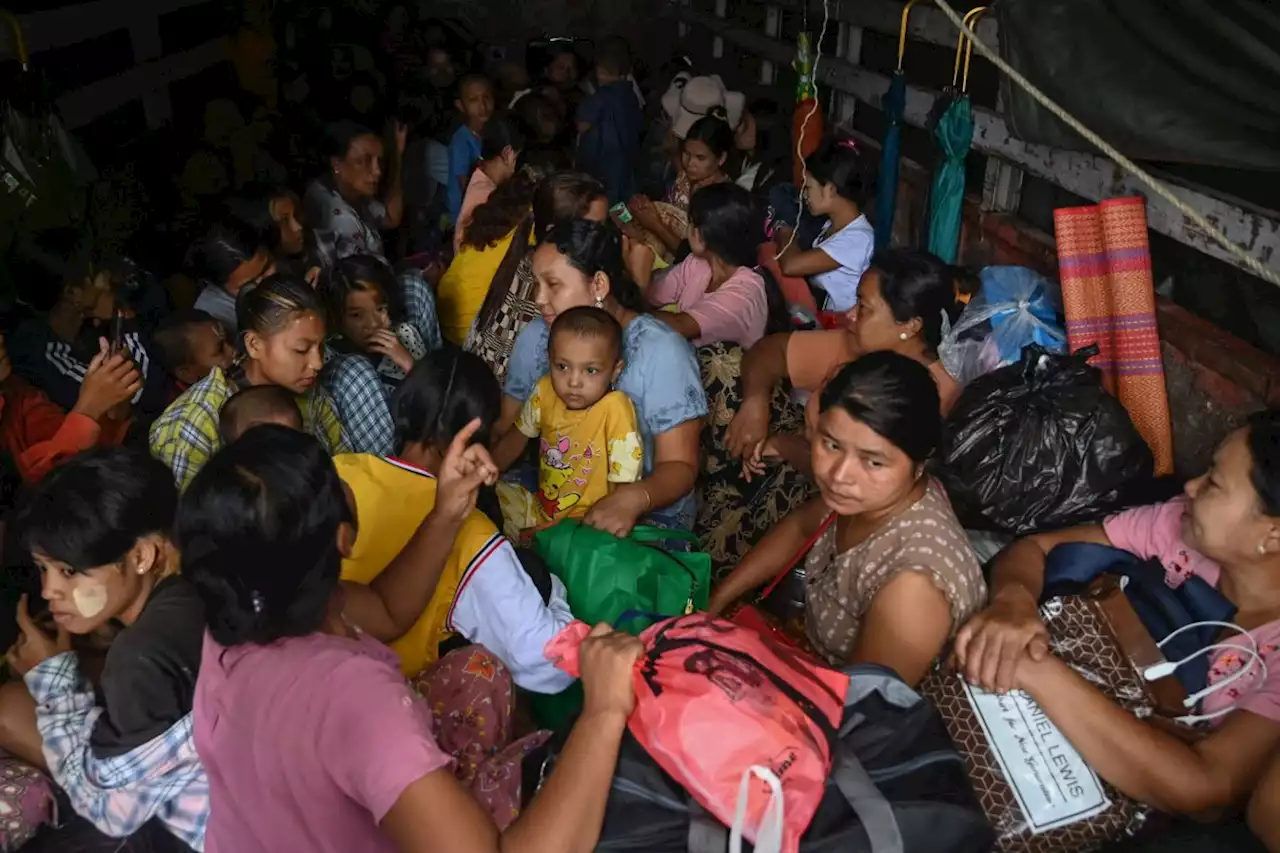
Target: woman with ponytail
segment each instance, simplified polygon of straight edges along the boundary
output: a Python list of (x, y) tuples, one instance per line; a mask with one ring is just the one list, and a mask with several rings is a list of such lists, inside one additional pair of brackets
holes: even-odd
[(150, 433), (151, 453), (171, 468), (179, 488), (183, 490), (221, 445), (218, 429), (221, 407), (241, 388), (257, 385), (280, 385), (295, 394), (306, 428), (332, 453), (349, 451), (349, 440), (328, 393), (317, 382), (322, 365), (326, 328), (324, 307), (314, 290), (305, 281), (277, 274), (241, 292), (237, 300), (237, 321), (241, 331), (237, 349), (241, 352), (230, 372), (215, 367), (208, 376), (188, 388), (153, 424)]
[(527, 145), (527, 137), (521, 121), (500, 118), (489, 121), (482, 132), (481, 143), (481, 156), (467, 184), (454, 232), (454, 253), (459, 252), (474, 211), (488, 200), (497, 188), (513, 178), (517, 173), (520, 156)]
[(438, 295), (438, 308), (441, 330), (446, 339), (460, 346), (464, 344), (476, 316), (479, 312), (495, 276), (522, 225), (530, 216), (535, 189), (540, 180), (564, 165), (564, 155), (557, 150), (539, 147), (522, 152), (513, 175), (494, 190), (484, 203), (477, 206), (470, 215), (457, 253), (441, 280)]
[(694, 511), (692, 491), (698, 471), (700, 429), (708, 409), (695, 355), (681, 335), (651, 314), (642, 293), (625, 271), (620, 234), (608, 224), (574, 219), (553, 226), (533, 254), (533, 270), (538, 283), (535, 299), (540, 316), (529, 323), (516, 341), (505, 382), (500, 433), (512, 425), (520, 409), (549, 368), (549, 327), (559, 314), (574, 307), (594, 305), (611, 314), (623, 328), (623, 369), (615, 386), (630, 397), (637, 411), (643, 445), (644, 475), (638, 482), (618, 486), (608, 497), (594, 504), (584, 519), (587, 524), (625, 537), (642, 517), (663, 526), (690, 529)]

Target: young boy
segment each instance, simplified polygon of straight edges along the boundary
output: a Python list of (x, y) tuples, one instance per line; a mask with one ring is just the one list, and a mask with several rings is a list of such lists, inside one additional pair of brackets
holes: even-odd
[(517, 419), (516, 428), (504, 435), (493, 456), (501, 470), (518, 460), (529, 439), (540, 438), (538, 489), (532, 501), (521, 488), (499, 483), (499, 495), (507, 528), (519, 529), (545, 526), (567, 517), (581, 515), (611, 491), (614, 484), (636, 482), (641, 474), (642, 450), (637, 418), (631, 401), (622, 391), (610, 390), (625, 365), (621, 357), (622, 331), (617, 321), (605, 311), (592, 307), (577, 307), (560, 314), (552, 325), (549, 341), (550, 374), (541, 379)]
[(129, 401), (141, 386), (142, 378), (135, 364), (125, 355), (102, 352), (92, 360), (81, 383), (75, 406), (68, 413), (51, 401), (44, 393), (13, 373), (2, 335), (0, 335), (0, 450), (10, 454), (24, 483), (35, 483), (67, 459), (96, 446), (113, 446), (122, 443), (128, 431), (129, 418), (119, 419), (111, 415)]
[(597, 90), (580, 107), (576, 116), (579, 138), (577, 157), (578, 169), (594, 176), (604, 184), (611, 204), (629, 199), (635, 192), (634, 164), (637, 159), (644, 128), (643, 112), (631, 79), (631, 56), (628, 43), (620, 37), (611, 37), (601, 42), (596, 61)]
[(162, 365), (173, 380), (179, 393), (209, 375), (215, 366), (228, 371), (233, 361), (234, 353), (221, 323), (206, 311), (191, 309), (173, 313), (160, 324), (153, 336), (153, 342)]
[(219, 435), (224, 446), (232, 443), (252, 427), (264, 424), (276, 424), (300, 431), (304, 430), (302, 416), (292, 392), (280, 386), (263, 385), (247, 387), (237, 392), (224, 404), (219, 416)]
[(494, 93), (492, 85), (488, 78), (482, 75), (471, 74), (463, 78), (459, 85), (459, 96), (455, 105), (462, 115), (463, 123), (454, 134), (448, 147), (449, 159), (449, 180), (446, 187), (448, 212), (455, 224), (460, 214), (466, 183), (476, 163), (481, 158), (481, 135), (494, 110)]

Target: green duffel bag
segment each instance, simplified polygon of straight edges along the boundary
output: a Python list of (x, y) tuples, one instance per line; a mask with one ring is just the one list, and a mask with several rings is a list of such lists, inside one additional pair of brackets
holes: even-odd
[[(700, 545), (698, 538), (690, 532), (638, 525), (625, 540), (588, 526), (576, 519), (567, 519), (534, 535), (533, 548), (565, 586), (567, 603), (576, 618), (593, 625), (603, 622), (637, 635), (660, 617), (672, 617), (707, 609), (711, 571), (711, 556), (701, 552), (675, 552), (664, 550), (659, 543), (677, 541)], [(581, 686), (576, 683), (558, 695), (533, 695), (533, 713), (540, 727), (560, 730), (582, 706)]]

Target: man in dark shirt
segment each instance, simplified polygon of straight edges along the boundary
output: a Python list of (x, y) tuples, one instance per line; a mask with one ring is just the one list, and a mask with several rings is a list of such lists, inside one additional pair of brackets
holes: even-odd
[(601, 43), (596, 62), (597, 90), (580, 107), (576, 116), (579, 138), (576, 167), (604, 183), (610, 204), (629, 199), (635, 190), (634, 168), (643, 132), (643, 112), (631, 79), (631, 58), (628, 42), (618, 37), (610, 37)]

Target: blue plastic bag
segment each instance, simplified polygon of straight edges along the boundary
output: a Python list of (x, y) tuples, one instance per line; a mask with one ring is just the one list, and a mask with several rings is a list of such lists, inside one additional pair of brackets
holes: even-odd
[(946, 333), (939, 349), (939, 356), (948, 373), (963, 386), (982, 375), (1019, 361), (1024, 347), (1035, 343), (1049, 353), (1064, 354), (1067, 350), (1066, 335), (1061, 322), (1060, 290), (1051, 282), (1029, 268), (1010, 266), (991, 266), (981, 271), (981, 290), (970, 302), (954, 326)]

